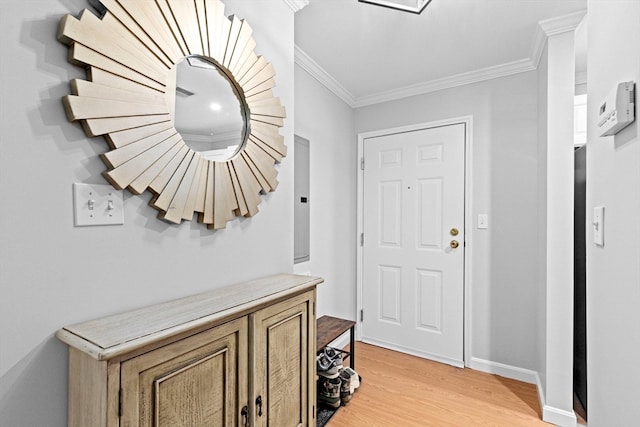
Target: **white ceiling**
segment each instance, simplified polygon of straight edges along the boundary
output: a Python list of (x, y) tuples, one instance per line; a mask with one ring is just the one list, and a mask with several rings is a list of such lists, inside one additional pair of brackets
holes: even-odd
[(296, 14), (295, 22), (296, 62), (325, 74), (323, 78), (353, 106), (365, 105), (418, 92), (426, 92), (453, 85), (457, 82), (470, 82), (536, 68), (538, 58), (531, 58), (541, 51), (538, 23), (544, 21), (556, 22), (558, 17), (572, 15), (573, 23), (583, 15), (575, 13), (586, 10), (586, 0), (432, 0), (422, 14), (418, 15), (351, 0), (310, 0), (308, 5)]

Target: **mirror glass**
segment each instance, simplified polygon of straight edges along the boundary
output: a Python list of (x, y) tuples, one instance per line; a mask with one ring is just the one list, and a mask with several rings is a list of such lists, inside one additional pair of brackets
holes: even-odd
[(206, 57), (193, 55), (184, 58), (176, 65), (176, 80), (174, 126), (188, 146), (209, 160), (224, 161), (231, 159), (243, 148), (246, 139), (248, 111), (237, 86), (214, 61)]

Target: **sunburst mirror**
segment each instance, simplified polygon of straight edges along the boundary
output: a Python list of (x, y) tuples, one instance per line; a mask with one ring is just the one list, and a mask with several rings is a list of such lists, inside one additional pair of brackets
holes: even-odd
[(69, 121), (80, 121), (87, 136), (104, 136), (111, 150), (100, 156), (109, 169), (102, 174), (117, 189), (127, 189), (135, 195), (149, 190), (153, 195), (150, 205), (160, 211), (158, 217), (175, 224), (195, 218), (211, 229), (221, 229), (236, 216), (252, 216), (257, 213), (262, 194), (275, 190), (278, 184), (276, 164), (286, 155), (286, 146), (279, 130), (286, 115), (279, 99), (273, 95), (275, 73), (272, 65), (253, 52), (256, 46), (249, 23), (234, 16), (226, 17), (223, 3), (218, 0), (95, 0), (100, 17), (85, 9), (78, 18), (67, 14), (61, 21), (57, 39), (69, 45), (69, 61), (87, 68), (87, 80), (75, 79), (70, 81), (71, 93), (63, 99)]

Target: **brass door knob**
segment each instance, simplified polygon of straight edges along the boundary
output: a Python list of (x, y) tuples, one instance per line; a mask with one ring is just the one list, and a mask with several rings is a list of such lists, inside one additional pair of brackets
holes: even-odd
[(454, 249), (458, 248), (459, 246), (459, 242), (455, 240), (452, 240), (450, 243), (450, 247)]
[(453, 236), (457, 236), (459, 234), (459, 230), (457, 228), (453, 228), (450, 230), (450, 234)]

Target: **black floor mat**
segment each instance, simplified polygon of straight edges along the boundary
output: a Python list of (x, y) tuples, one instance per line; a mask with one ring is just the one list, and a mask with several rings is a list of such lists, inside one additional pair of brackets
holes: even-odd
[(316, 426), (318, 427), (322, 427), (326, 425), (326, 424), (335, 413), (337, 409), (328, 408), (324, 407), (319, 407), (318, 411), (316, 415)]

